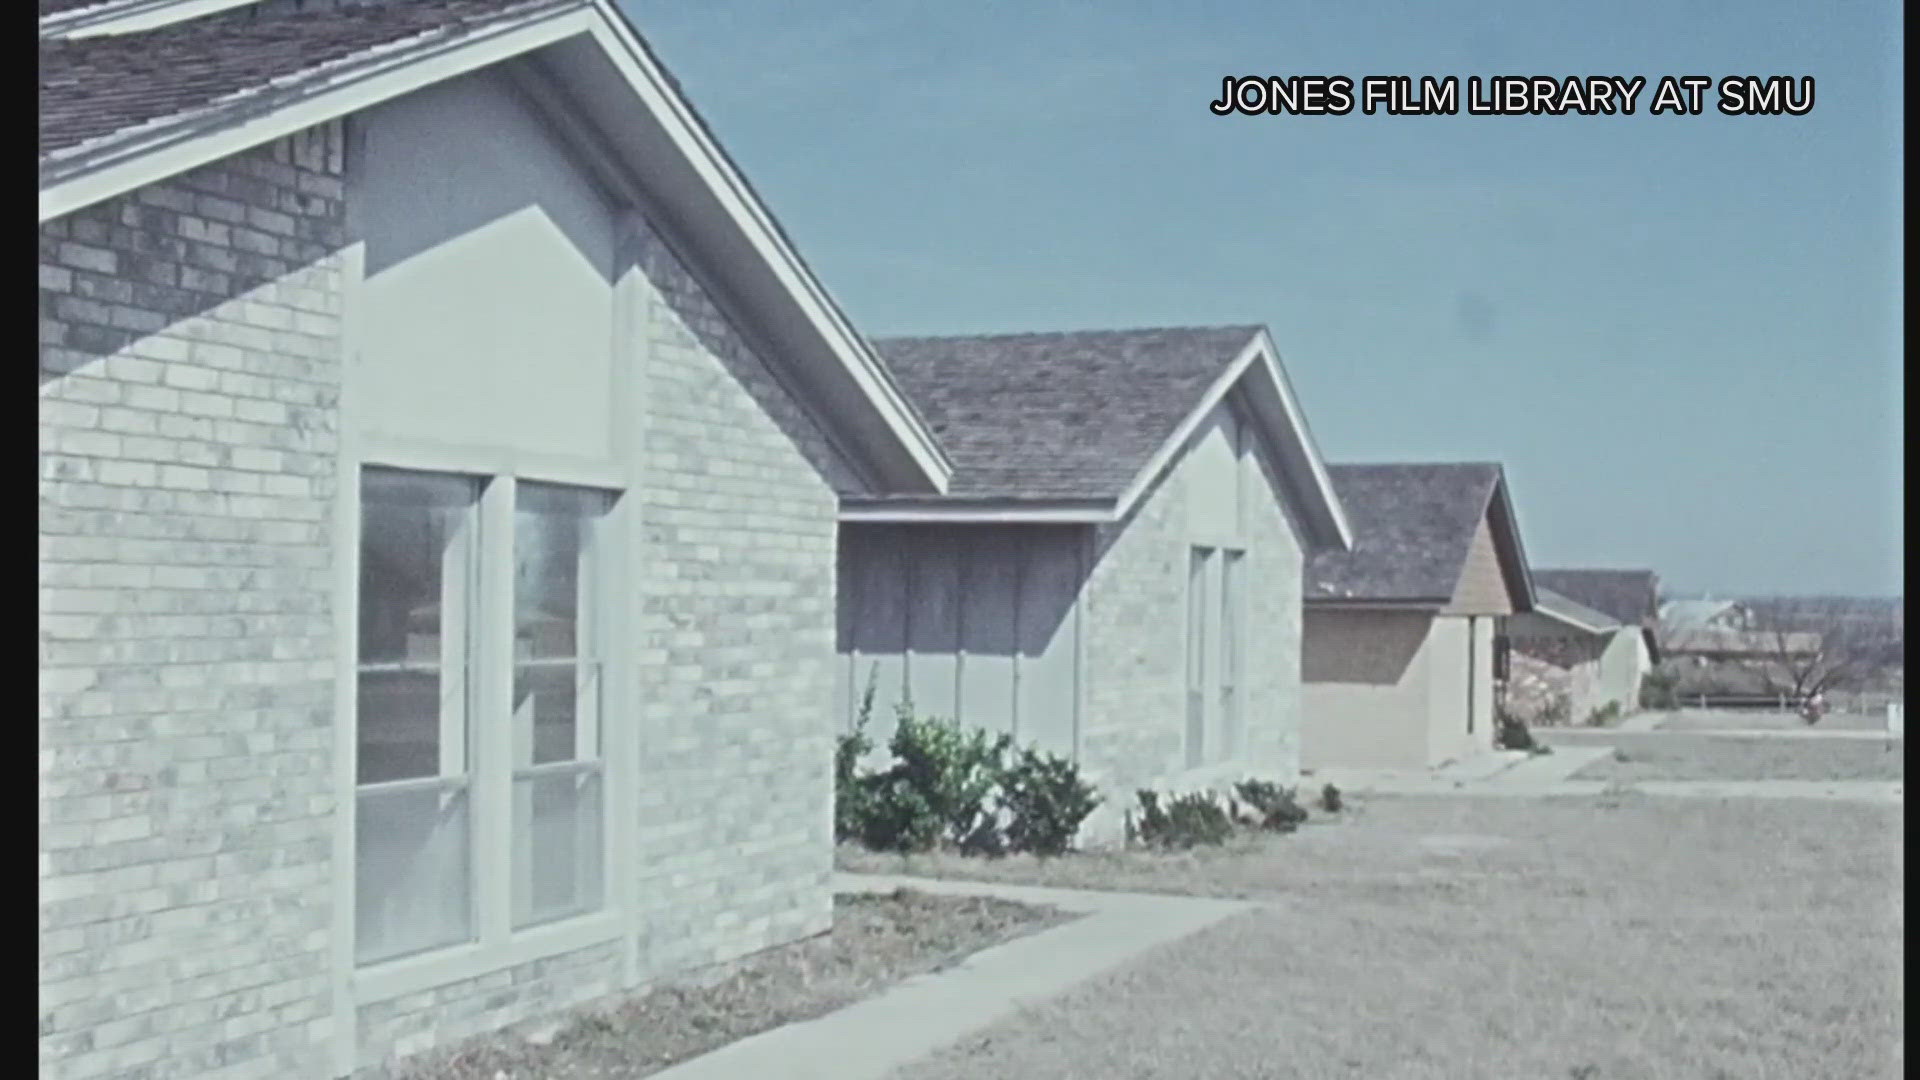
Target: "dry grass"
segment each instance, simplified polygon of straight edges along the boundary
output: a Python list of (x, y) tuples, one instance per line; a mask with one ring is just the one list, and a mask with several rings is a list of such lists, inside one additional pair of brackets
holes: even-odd
[(579, 1014), (545, 1046), (509, 1034), (484, 1037), (411, 1067), (405, 1080), (633, 1080), (766, 1029), (824, 1014), (871, 995), (912, 975), (937, 970), (981, 949), (1056, 924), (1072, 916), (1054, 910), (990, 898), (934, 896), (905, 890), (887, 895), (840, 895), (835, 898), (835, 924), (831, 933), (748, 957), (715, 982), (663, 987), (604, 1009)]
[(1884, 731), (1886, 719), (1884, 712), (1832, 712), (1813, 725), (1809, 725), (1795, 713), (1770, 711), (1695, 710), (1687, 709), (1668, 713), (1661, 722), (1662, 731), (1742, 730), (1827, 730)]
[(1557, 741), (1570, 745), (1609, 745), (1616, 748), (1616, 756), (1603, 759), (1575, 773), (1574, 779), (1630, 783), (1641, 781), (1753, 781), (1778, 780), (1837, 781), (1892, 781), (1904, 779), (1904, 740), (1837, 738), (1736, 737), (1689, 732), (1662, 731), (1653, 733), (1611, 733), (1589, 737), (1554, 732), (1543, 740), (1551, 744)]
[(1899, 808), (1791, 801), (1662, 799), (1628, 795), (1598, 799), (1371, 798), (1333, 822), (1321, 815), (1298, 835), (1249, 841), (1236, 851), (1170, 856), (1136, 853), (997, 863), (851, 858), (860, 868), (998, 878), (1074, 886), (1271, 898), (1275, 907), (1225, 922), (908, 1069), (914, 1080), (957, 1080), (970, 1076), (1147, 1077), (1565, 1078), (1854, 1080), (1902, 1075), (1902, 826)]

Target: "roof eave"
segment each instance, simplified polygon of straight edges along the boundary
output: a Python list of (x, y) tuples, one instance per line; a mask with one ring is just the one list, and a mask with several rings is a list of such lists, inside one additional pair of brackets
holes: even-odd
[(1115, 500), (1108, 499), (969, 497), (848, 497), (841, 499), (839, 521), (843, 524), (1102, 524), (1120, 519)]
[(104, 0), (104, 2), (43, 17), (39, 22), (39, 39), (44, 40), (67, 40), (109, 34), (134, 32), (211, 15), (259, 0)]

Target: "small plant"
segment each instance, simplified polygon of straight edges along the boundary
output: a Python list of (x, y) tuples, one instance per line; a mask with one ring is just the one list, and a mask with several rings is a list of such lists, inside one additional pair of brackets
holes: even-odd
[(1045, 856), (1059, 855), (1068, 850), (1082, 823), (1102, 802), (1093, 785), (1081, 778), (1077, 766), (1069, 760), (1027, 748), (1001, 778), (1000, 809), (1006, 814), (1005, 841), (1009, 849)]
[(875, 787), (873, 777), (859, 774), (858, 763), (874, 746), (867, 732), (876, 687), (877, 665), (871, 672), (858, 709), (852, 731), (837, 736), (835, 759), (835, 841), (864, 838)]
[(1140, 815), (1133, 832), (1142, 843), (1158, 847), (1185, 850), (1201, 845), (1217, 846), (1225, 843), (1233, 831), (1233, 821), (1211, 791), (1194, 792), (1172, 798), (1164, 809), (1160, 806), (1158, 793), (1143, 789), (1136, 793), (1140, 803)]
[(1596, 727), (1603, 727), (1618, 719), (1622, 713), (1621, 704), (1616, 700), (1610, 700), (1589, 712), (1586, 721), (1587, 726)]
[(1651, 710), (1670, 710), (1677, 707), (1679, 675), (1675, 672), (1666, 670), (1653, 670), (1643, 677), (1640, 690), (1640, 707)]
[(1505, 709), (1496, 709), (1495, 744), (1497, 748), (1509, 750), (1535, 750), (1538, 745), (1525, 722), (1521, 717)]
[(1250, 779), (1236, 784), (1234, 789), (1240, 800), (1244, 800), (1256, 815), (1255, 824), (1264, 830), (1284, 833), (1293, 831), (1308, 818), (1308, 811), (1296, 802), (1294, 790), (1269, 781)]
[(1320, 808), (1327, 813), (1339, 813), (1343, 806), (1342, 794), (1336, 786), (1330, 782), (1323, 787), (1320, 796)]
[(1557, 694), (1550, 698), (1541, 709), (1538, 721), (1542, 726), (1551, 726), (1565, 723), (1571, 717), (1571, 700), (1566, 694)]

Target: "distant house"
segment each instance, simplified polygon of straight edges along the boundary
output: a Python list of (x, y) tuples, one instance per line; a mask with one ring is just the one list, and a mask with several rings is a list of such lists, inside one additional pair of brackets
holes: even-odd
[(1306, 585), (1302, 674), (1306, 709), (1301, 761), (1307, 767), (1421, 768), (1492, 749), (1497, 625), (1505, 618), (1534, 608), (1534, 590), (1502, 468), (1492, 463), (1334, 465), (1328, 470), (1354, 530), (1351, 550), (1325, 552), (1310, 561)]
[(1266, 329), (1245, 326), (880, 340), (874, 343), (955, 464), (953, 483), (944, 497), (850, 497), (843, 500), (839, 586), (840, 717), (849, 724), (869, 679), (877, 675), (873, 734), (885, 745), (895, 702), (908, 697), (920, 714), (954, 717), (1077, 761), (1107, 795), (1108, 805), (1088, 824), (1089, 838), (1110, 838), (1139, 786), (1196, 784), (1251, 773), (1286, 780), (1297, 770), (1301, 705), (1299, 657), (1303, 558), (1348, 544), (1346, 520)]
[[(1614, 627), (1605, 631), (1604, 650), (1611, 658), (1604, 674), (1595, 671), (1593, 685), (1598, 688), (1586, 709), (1573, 702), (1574, 719), (1578, 720), (1608, 700), (1618, 700), (1628, 712), (1638, 707), (1640, 682), (1659, 664), (1662, 652), (1658, 631), (1660, 620), (1659, 579), (1653, 570), (1602, 568), (1535, 568), (1532, 578), (1543, 593), (1541, 620), (1515, 620), (1510, 632), (1516, 635), (1525, 633), (1536, 642), (1592, 633), (1584, 627), (1595, 624), (1594, 614), (1602, 617)], [(1626, 661), (1627, 646), (1620, 642), (1633, 637), (1631, 675)], [(1547, 646), (1536, 644), (1529, 655), (1546, 660)], [(1572, 605), (1587, 609), (1584, 615), (1573, 612)], [(1633, 628), (1633, 635), (1620, 634), (1621, 628)]]
[(424, 0), (348, 6), (208, 0), (41, 0), (39, 120), (39, 1063), (45, 1077), (341, 1077), (826, 930), (832, 921), (833, 594), (840, 494), (944, 490), (951, 471), (934, 438), (612, 0)]
[(1764, 624), (1749, 605), (1731, 600), (1691, 599), (1667, 601), (1660, 607), (1660, 638), (1663, 651), (1675, 660), (1701, 664), (1720, 662), (1762, 663), (1802, 659), (1819, 654), (1823, 640), (1818, 632)]
[[(1540, 585), (1541, 573), (1535, 570), (1536, 600), (1534, 610), (1508, 617), (1504, 631), (1511, 654), (1509, 701), (1522, 703), (1530, 721), (1542, 718), (1550, 701), (1557, 698), (1566, 702), (1567, 718), (1576, 722), (1608, 706), (1627, 714), (1638, 708), (1641, 681), (1657, 653), (1650, 652), (1648, 632)], [(1540, 685), (1520, 685), (1534, 679)]]

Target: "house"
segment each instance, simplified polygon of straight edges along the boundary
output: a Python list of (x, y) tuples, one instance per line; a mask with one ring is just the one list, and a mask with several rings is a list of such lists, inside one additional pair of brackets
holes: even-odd
[(1086, 840), (1114, 839), (1138, 787), (1199, 785), (1252, 774), (1286, 780), (1298, 769), (1300, 576), (1304, 557), (1347, 545), (1346, 521), (1267, 330), (1255, 326), (879, 340), (875, 344), (954, 462), (953, 482), (944, 496), (843, 498), (839, 608), (840, 716), (850, 723), (869, 679), (874, 679), (874, 735), (883, 747), (891, 731), (891, 704), (908, 697), (918, 712), (1010, 734), (1018, 744), (1075, 759), (1107, 802), (1085, 827)]
[[(1590, 642), (1610, 657), (1605, 672), (1592, 673), (1592, 694), (1574, 693), (1569, 699), (1573, 718), (1579, 720), (1609, 700), (1619, 701), (1626, 712), (1638, 708), (1640, 683), (1660, 663), (1658, 577), (1653, 570), (1606, 568), (1535, 568), (1532, 575), (1542, 597), (1538, 619), (1513, 619), (1513, 634), (1525, 634), (1532, 644), (1523, 650), (1518, 640), (1512, 644), (1531, 660), (1553, 661), (1553, 653), (1568, 646), (1546, 646), (1545, 641), (1575, 639), (1594, 632), (1588, 628), (1606, 623), (1605, 640)], [(1630, 651), (1624, 641), (1631, 639), (1634, 643)], [(1575, 698), (1589, 702), (1584, 709)]]
[(422, 0), (362, 7), (143, 0), (92, 7), (44, 1), (40, 66), (40, 1075), (338, 1077), (825, 930), (830, 925), (835, 563), (840, 495), (872, 491), (942, 493), (953, 473), (945, 453), (642, 41), (608, 0)]
[(1723, 662), (1739, 664), (1764, 664), (1779, 661), (1793, 662), (1819, 654), (1822, 634), (1813, 631), (1789, 629), (1786, 624), (1768, 625), (1756, 617), (1750, 605), (1730, 600), (1692, 599), (1667, 601), (1660, 606), (1659, 623), (1663, 650), (1677, 661), (1698, 667)]
[(1639, 708), (1641, 682), (1649, 666), (1649, 631), (1639, 625), (1627, 624), (1539, 584), (1540, 572), (1535, 570), (1536, 598), (1534, 610), (1507, 617), (1504, 633), (1511, 664), (1506, 700), (1525, 720), (1536, 721), (1552, 718), (1564, 701), (1564, 719), (1581, 720), (1602, 709), (1627, 714)]
[(1533, 609), (1534, 590), (1502, 466), (1493, 463), (1335, 464), (1328, 470), (1354, 530), (1351, 550), (1320, 553), (1307, 564), (1302, 658), (1305, 714), (1301, 756), (1304, 767), (1419, 769), (1493, 749), (1497, 627), (1504, 618)]

